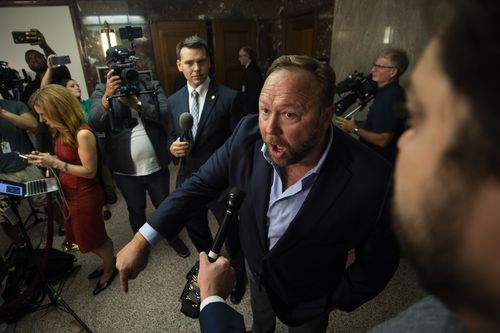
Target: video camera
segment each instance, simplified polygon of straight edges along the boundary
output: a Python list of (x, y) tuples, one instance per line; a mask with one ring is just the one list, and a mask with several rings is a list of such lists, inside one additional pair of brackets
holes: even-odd
[(341, 95), (350, 91), (350, 93), (335, 103), (336, 113), (339, 117), (353, 104), (359, 99), (359, 109), (355, 110), (358, 111), (364, 107), (374, 97), (376, 90), (376, 83), (372, 79), (372, 75), (370, 74), (365, 76), (362, 72), (355, 71), (337, 85), (337, 94)]
[(108, 49), (106, 52), (106, 57), (109, 68), (113, 70), (113, 74), (119, 76), (122, 82), (119, 91), (119, 95), (138, 95), (140, 92), (139, 77), (139, 73), (136, 69), (136, 62), (138, 58), (134, 55), (135, 51), (129, 51), (124, 45), (118, 45)]
[(12, 99), (12, 96), (9, 91), (17, 88), (21, 89), (24, 83), (28, 83), (31, 81), (27, 74), (23, 68), (23, 74), (24, 78), (22, 79), (20, 78), (19, 73), (15, 70), (8, 67), (8, 63), (4, 61), (0, 61), (0, 92), (5, 99)]

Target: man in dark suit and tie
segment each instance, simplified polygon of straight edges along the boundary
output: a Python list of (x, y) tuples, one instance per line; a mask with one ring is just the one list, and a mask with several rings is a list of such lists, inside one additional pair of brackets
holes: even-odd
[[(305, 56), (282, 56), (273, 62), (260, 96), (259, 115), (247, 116), (241, 121), (231, 137), (183, 186), (164, 201), (146, 225), (164, 237), (176, 233), (185, 222), (185, 215), (195, 206), (203, 205), (217, 197), (221, 191), (229, 187), (238, 187), (246, 193), (239, 214), (239, 235), (249, 272), (254, 332), (271, 332), (275, 330), (276, 316), (294, 332), (326, 332), (329, 314), (334, 309), (352, 311), (381, 292), (392, 277), (399, 264), (399, 252), (390, 230), (387, 199), (390, 191), (391, 174), (390, 167), (379, 155), (333, 126), (335, 74), (329, 65)], [(127, 290), (127, 279), (135, 277), (145, 267), (150, 247), (155, 241), (142, 230), (119, 252), (117, 262), (122, 286)], [(354, 261), (346, 267), (348, 254), (352, 250), (355, 256)], [(352, 209), (353, 205), (363, 209)]]
[[(237, 91), (217, 83), (214, 79), (209, 77), (210, 65), (209, 51), (206, 42), (197, 36), (190, 36), (179, 42), (176, 48), (178, 69), (183, 74), (187, 81), (186, 85), (167, 99), (167, 108), (172, 126), (168, 139), (171, 154), (181, 163), (177, 178), (176, 188), (178, 188), (207, 161), (210, 156), (229, 138), (234, 128), (242, 117), (242, 111), (241, 96)], [(186, 226), (190, 237), (198, 251), (209, 251), (213, 242), (208, 223), (207, 215), (208, 211), (206, 206), (201, 206), (192, 212), (190, 219)], [(228, 238), (226, 243), (228, 251), (237, 274), (237, 281), (231, 297), (232, 303), (239, 303), (244, 293), (246, 277), (244, 266), (244, 262), (235, 227)], [(184, 130), (179, 123), (179, 118), (186, 112), (192, 113), (193, 125), (186, 139)], [(224, 213), (224, 206), (214, 202), (208, 205), (220, 223)]]
[(258, 66), (254, 60), (254, 52), (249, 46), (245, 46), (239, 49), (238, 61), (245, 67), (244, 74), (241, 86), (241, 90), (245, 103), (246, 112), (249, 114), (254, 114), (258, 113), (258, 105), (260, 92), (263, 84), (262, 74)]

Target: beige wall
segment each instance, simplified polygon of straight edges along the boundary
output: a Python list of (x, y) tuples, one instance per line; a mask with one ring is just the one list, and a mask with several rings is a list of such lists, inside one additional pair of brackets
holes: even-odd
[[(337, 74), (337, 81), (343, 80), (347, 75), (355, 70), (368, 74), (372, 64), (381, 50), (388, 47), (396, 47), (405, 49), (408, 53), (410, 60), (410, 68), (401, 79), (403, 86), (408, 82), (409, 73), (413, 67), (429, 36), (429, 31), (423, 25), (420, 10), (422, 0), (335, 0), (332, 36), (331, 63)], [(391, 31), (388, 42), (384, 43), (385, 31)]]
[(43, 53), (43, 51), (40, 47), (27, 44), (14, 44), (11, 31), (25, 31), (31, 28), (37, 28), (43, 33), (50, 47), (57, 53), (61, 55), (69, 55), (72, 63), (67, 66), (73, 78), (80, 84), (82, 91), (82, 98), (86, 99), (88, 95), (85, 82), (82, 65), (76, 40), (70, 13), (68, 6), (36, 6), (34, 7), (0, 7), (0, 44), (2, 48), (0, 56), (0, 60), (8, 62), (10, 67), (19, 71), (22, 76), (21, 69), (25, 69), (33, 78), (35, 74), (30, 70), (25, 61), (24, 56), (25, 51), (29, 49), (35, 49)]

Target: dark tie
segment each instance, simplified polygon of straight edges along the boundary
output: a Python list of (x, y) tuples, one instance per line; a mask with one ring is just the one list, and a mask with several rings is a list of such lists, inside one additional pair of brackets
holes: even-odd
[(191, 91), (192, 105), (190, 113), (192, 114), (193, 118), (192, 134), (193, 138), (194, 139), (196, 135), (199, 119), (199, 106), (198, 99), (199, 93), (195, 90)]

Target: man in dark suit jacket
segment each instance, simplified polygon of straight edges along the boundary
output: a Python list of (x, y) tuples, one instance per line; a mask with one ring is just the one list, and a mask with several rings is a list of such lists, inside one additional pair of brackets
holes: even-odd
[[(329, 313), (334, 309), (352, 311), (381, 292), (394, 274), (399, 262), (399, 252), (390, 229), (387, 205), (391, 176), (390, 167), (380, 156), (332, 125), (335, 75), (330, 66), (307, 56), (281, 56), (272, 65), (261, 93), (259, 116), (247, 116), (240, 123), (229, 140), (182, 187), (163, 202), (148, 223), (118, 255), (117, 264), (123, 289), (127, 290), (127, 279), (135, 277), (145, 266), (152, 241), (145, 228), (149, 228), (165, 237), (176, 233), (185, 221), (185, 215), (194, 206), (204, 205), (219, 195), (220, 191), (228, 187), (237, 187), (247, 193), (239, 213), (239, 235), (245, 257), (248, 262), (253, 314), (253, 330), (258, 331), (274, 331), (276, 316), (286, 325), (299, 327), (302, 331), (323, 332), (327, 330)], [(346, 269), (348, 253), (354, 249), (355, 259)]]
[[(210, 69), (210, 62), (207, 43), (197, 36), (190, 36), (179, 42), (176, 48), (178, 69), (183, 74), (187, 81), (183, 88), (168, 98), (167, 107), (172, 127), (168, 137), (168, 146), (175, 160), (181, 162), (177, 178), (177, 189), (228, 139), (242, 116), (242, 107), (240, 95), (237, 91), (217, 83), (208, 76)], [(213, 242), (207, 219), (208, 210), (206, 206), (201, 206), (193, 211), (187, 225), (187, 231), (198, 251), (209, 251)], [(237, 281), (234, 292), (231, 296), (232, 303), (239, 303), (245, 290), (245, 273), (243, 257), (237, 237), (237, 229), (233, 228), (226, 242), (227, 248), (237, 273)], [(193, 128), (187, 131), (187, 137), (182, 138), (186, 133), (179, 123), (182, 114), (191, 112), (193, 119)], [(223, 205), (213, 202), (209, 206), (219, 222), (223, 220), (224, 209)], [(191, 96), (197, 92), (197, 114), (193, 114), (193, 100)]]
[(258, 105), (260, 92), (263, 84), (262, 74), (258, 66), (254, 60), (254, 52), (249, 46), (245, 46), (239, 49), (238, 59), (245, 68), (242, 82), (240, 90), (242, 92), (245, 103), (246, 112), (249, 114), (254, 114), (258, 113)]

